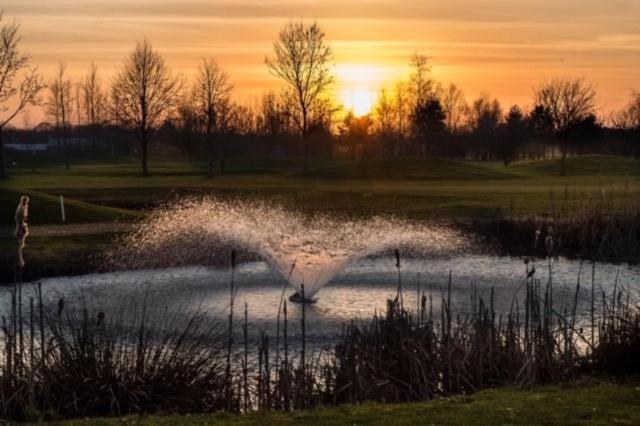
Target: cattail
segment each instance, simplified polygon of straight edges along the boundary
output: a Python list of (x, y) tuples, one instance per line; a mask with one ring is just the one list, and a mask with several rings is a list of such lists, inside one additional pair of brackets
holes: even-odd
[(97, 322), (99, 325), (103, 323), (105, 318), (105, 313), (101, 311), (97, 313)]
[(396, 268), (400, 268), (400, 253), (398, 249), (395, 249), (394, 254), (395, 252), (396, 264)]
[(29, 233), (28, 224), (27, 224), (29, 204), (29, 196), (22, 196), (20, 199), (20, 203), (16, 209), (15, 216), (15, 222), (16, 226), (14, 234), (17, 239), (18, 246), (17, 253), (17, 261), (20, 268), (24, 267), (23, 249), (24, 249), (26, 243), (26, 239)]
[(534, 277), (532, 276), (534, 275), (536, 271), (535, 266), (534, 266), (528, 271), (527, 275), (527, 279), (528, 278)]
[(60, 298), (58, 302), (58, 317), (61, 317), (62, 314), (64, 309), (64, 298)]
[(545, 247), (546, 253), (549, 257), (551, 255), (554, 249), (554, 242), (555, 244), (553, 233), (554, 235), (553, 228), (554, 227), (549, 226), (547, 231), (547, 235), (545, 239)]
[(29, 196), (21, 196), (20, 201), (15, 213), (15, 222), (16, 226), (15, 235), (18, 236), (23, 224), (26, 224), (28, 218), (29, 200)]
[(545, 247), (546, 253), (547, 255), (551, 255), (554, 249), (554, 239), (552, 235), (548, 235), (545, 239)]
[(236, 250), (234, 249), (232, 249), (231, 254), (231, 266), (234, 270), (236, 263)]

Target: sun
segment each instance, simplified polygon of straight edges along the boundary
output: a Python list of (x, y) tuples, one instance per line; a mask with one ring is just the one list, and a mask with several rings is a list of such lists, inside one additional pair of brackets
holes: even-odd
[(336, 77), (337, 95), (339, 100), (347, 111), (351, 111), (357, 116), (365, 115), (370, 113), (374, 107), (377, 100), (379, 90), (384, 81), (385, 75), (384, 71), (378, 66), (367, 64), (339, 64), (335, 66)]
[(351, 111), (357, 116), (362, 116), (370, 113), (372, 110), (376, 101), (376, 95), (365, 87), (356, 87), (349, 89), (345, 89), (340, 92), (340, 100), (346, 110)]

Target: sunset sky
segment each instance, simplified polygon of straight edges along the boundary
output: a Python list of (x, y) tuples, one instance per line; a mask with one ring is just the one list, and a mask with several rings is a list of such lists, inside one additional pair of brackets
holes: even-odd
[(334, 1), (287, 0), (271, 1), (245, 0), (93, 0), (3, 0), (5, 16), (18, 18), (22, 25), (23, 47), (31, 52), (34, 62), (48, 78), (52, 76), (58, 60), (66, 61), (71, 78), (77, 78), (86, 72), (92, 59), (99, 67), (103, 79), (107, 81), (137, 40), (146, 37), (176, 71), (191, 77), (202, 56), (213, 57), (231, 74), (237, 100), (248, 103), (257, 102), (262, 92), (277, 87), (278, 82), (267, 71), (263, 58), (271, 53), (272, 42), (280, 28), (292, 18), (316, 19), (324, 29), (333, 48), (338, 97), (344, 103), (352, 102), (354, 97), (365, 103), (373, 103), (379, 90), (407, 77), (409, 57), (414, 50), (433, 57), (433, 77), (444, 83), (455, 82), (463, 89), (468, 99), (478, 96), (483, 90), (499, 98), (505, 106), (517, 103), (528, 106), (534, 85), (555, 76), (584, 76), (598, 87), (600, 112), (605, 114), (626, 102), (632, 89), (640, 89), (640, 0), (388, 0)]

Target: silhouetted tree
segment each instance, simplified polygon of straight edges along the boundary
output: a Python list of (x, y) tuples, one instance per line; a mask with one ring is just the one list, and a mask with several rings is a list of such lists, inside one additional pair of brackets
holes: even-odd
[(454, 134), (462, 127), (465, 117), (468, 112), (468, 107), (463, 92), (454, 84), (450, 84), (443, 92), (441, 98), (442, 107), (446, 117), (445, 122), (447, 129)]
[(564, 79), (558, 78), (542, 84), (535, 90), (534, 97), (535, 106), (541, 106), (548, 114), (551, 120), (554, 131), (559, 141), (562, 155), (561, 166), (561, 174), (566, 175), (566, 158), (568, 147), (570, 142), (569, 131), (572, 127), (595, 111), (595, 102), (596, 92), (592, 85), (586, 83), (583, 78), (568, 78)]
[(352, 162), (356, 160), (356, 154), (358, 147), (362, 147), (366, 142), (369, 137), (369, 133), (372, 122), (368, 115), (356, 117), (352, 111), (349, 111), (345, 117), (342, 123), (339, 127), (340, 137), (340, 141), (350, 150)]
[(111, 109), (114, 119), (123, 126), (131, 131), (140, 144), (142, 174), (148, 177), (148, 145), (151, 137), (158, 128), (171, 114), (176, 105), (182, 82), (172, 74), (161, 55), (153, 50), (151, 44), (145, 40), (137, 43), (134, 50), (125, 61), (118, 71), (111, 87)]
[(317, 23), (307, 24), (301, 21), (292, 21), (282, 29), (273, 45), (275, 57), (264, 59), (271, 73), (280, 78), (287, 84), (286, 97), (288, 111), (300, 134), (303, 139), (304, 147), (304, 170), (308, 169), (310, 114), (318, 102), (322, 102), (322, 97), (333, 82), (329, 62), (332, 56), (331, 50), (325, 41), (325, 34)]
[(58, 144), (62, 140), (66, 169), (70, 170), (70, 163), (69, 140), (71, 128), (71, 115), (73, 110), (72, 87), (71, 81), (65, 77), (66, 67), (61, 61), (58, 65), (58, 71), (56, 76), (50, 83), (48, 87), (49, 93), (47, 104), (47, 114), (51, 117), (54, 122), (58, 140)]
[(527, 121), (520, 107), (516, 105), (513, 105), (505, 118), (504, 129), (504, 133), (500, 141), (499, 154), (502, 158), (505, 166), (511, 162), (517, 151), (518, 147), (524, 143), (527, 137), (528, 125)]
[(567, 139), (571, 142), (572, 146), (579, 149), (581, 148), (585, 151), (588, 151), (588, 147), (593, 145), (602, 140), (603, 136), (603, 130), (595, 114), (588, 114), (587, 116), (571, 125), (567, 130)]
[(502, 110), (498, 100), (492, 99), (485, 93), (473, 102), (470, 112), (470, 125), (479, 148), (484, 148), (485, 152), (482, 157), (486, 159), (493, 150), (492, 146), (496, 144), (498, 136), (499, 128), (502, 118)]
[(220, 173), (224, 175), (224, 169), (225, 163), (223, 142), (218, 136), (221, 130), (227, 126), (223, 121), (227, 117), (230, 106), (230, 95), (232, 88), (229, 82), (229, 75), (212, 59), (204, 59), (198, 70), (194, 91), (194, 97), (198, 113), (201, 117), (203, 124), (206, 140), (208, 156), (208, 167), (209, 175), (213, 174), (214, 145), (217, 138), (218, 148), (218, 155), (220, 162)]
[(410, 76), (409, 89), (412, 99), (412, 110), (415, 110), (420, 105), (424, 105), (435, 96), (434, 82), (430, 77), (431, 67), (429, 63), (430, 59), (428, 56), (416, 52), (412, 55), (410, 64), (413, 70)]
[[(2, 131), (26, 106), (39, 104), (38, 95), (45, 86), (43, 80), (38, 74), (36, 68), (28, 69), (30, 58), (29, 53), (21, 52), (19, 46), (21, 39), (19, 35), (19, 25), (16, 21), (4, 22), (4, 14), (0, 10), (0, 177), (6, 177)], [(20, 80), (19, 75), (22, 71), (26, 71)]]
[(553, 134), (553, 123), (550, 115), (548, 111), (541, 105), (537, 105), (530, 113), (528, 119), (530, 128), (534, 136), (541, 138), (546, 138)]
[(259, 134), (273, 138), (274, 138), (287, 132), (287, 120), (279, 101), (278, 97), (275, 92), (270, 91), (263, 96), (260, 106), (260, 110), (257, 119), (258, 121), (257, 126)]
[(396, 111), (396, 126), (397, 136), (402, 147), (403, 142), (410, 130), (409, 127), (410, 106), (409, 95), (406, 85), (401, 82), (396, 84), (395, 91), (395, 100), (394, 100)]
[(640, 92), (634, 91), (628, 104), (620, 111), (615, 114), (612, 118), (612, 122), (615, 128), (621, 130), (629, 135), (633, 145), (632, 149), (635, 157), (640, 159)]
[(243, 136), (251, 135), (256, 133), (256, 127), (257, 123), (255, 111), (251, 107), (237, 103), (233, 103), (230, 111), (229, 124), (230, 132), (236, 135), (245, 135)]
[(178, 145), (187, 156), (191, 157), (196, 154), (199, 141), (199, 126), (200, 122), (197, 109), (191, 96), (183, 96), (178, 103), (174, 120), (173, 119), (178, 138)]
[(106, 98), (101, 80), (98, 75), (98, 68), (92, 61), (89, 71), (80, 84), (81, 94), (81, 106), (84, 111), (86, 122), (89, 128), (93, 145), (97, 145), (98, 133), (98, 127), (105, 121), (106, 102)]
[(374, 108), (376, 131), (379, 137), (382, 141), (383, 146), (387, 154), (393, 156), (397, 155), (397, 148), (396, 144), (397, 140), (397, 130), (396, 126), (397, 120), (397, 109), (392, 99), (387, 93), (387, 91), (383, 89), (380, 93), (378, 100)]
[(446, 117), (441, 104), (437, 98), (431, 98), (417, 105), (412, 116), (413, 125), (418, 139), (424, 146), (424, 152), (425, 156), (429, 155), (434, 145), (440, 142), (446, 130), (446, 126), (445, 121)]

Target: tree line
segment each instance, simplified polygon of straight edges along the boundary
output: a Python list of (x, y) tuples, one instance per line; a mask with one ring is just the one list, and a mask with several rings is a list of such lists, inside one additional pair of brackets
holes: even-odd
[[(331, 70), (332, 50), (321, 27), (315, 22), (292, 21), (283, 27), (273, 43), (273, 53), (265, 58), (265, 66), (283, 82), (281, 90), (265, 92), (257, 106), (250, 107), (234, 101), (230, 76), (212, 57), (202, 59), (191, 81), (174, 73), (148, 40), (140, 41), (119, 66), (108, 85), (100, 78), (98, 68), (92, 63), (85, 77), (75, 83), (68, 78), (65, 64), (61, 62), (54, 77), (46, 81), (31, 63), (30, 55), (20, 49), (19, 23), (14, 20), (9, 22), (0, 15), (0, 175), (5, 176), (3, 132), (27, 106), (42, 106), (49, 124), (41, 127), (60, 141), (67, 169), (70, 165), (72, 134), (81, 135), (96, 144), (108, 131), (125, 141), (135, 141), (143, 175), (149, 175), (148, 160), (149, 145), (152, 140), (164, 140), (179, 148), (189, 156), (207, 155), (208, 174), (225, 173), (225, 159), (229, 155), (271, 154), (302, 155), (307, 170), (310, 156), (344, 154), (354, 159), (417, 155), (500, 160), (506, 165), (521, 157), (541, 154), (526, 149), (527, 145), (557, 147), (563, 161), (571, 153), (607, 151), (640, 157), (640, 93), (633, 92), (626, 107), (607, 118), (597, 116), (596, 88), (581, 77), (557, 78), (540, 84), (533, 92), (531, 110), (515, 105), (505, 109), (498, 100), (485, 93), (469, 102), (456, 84), (443, 85), (432, 78), (430, 57), (417, 53), (410, 58), (411, 73), (407, 81), (397, 83), (393, 90), (382, 89), (373, 110), (365, 116), (356, 116), (340, 107), (332, 96), (333, 76)], [(125, 144), (125, 153), (133, 151)]]

